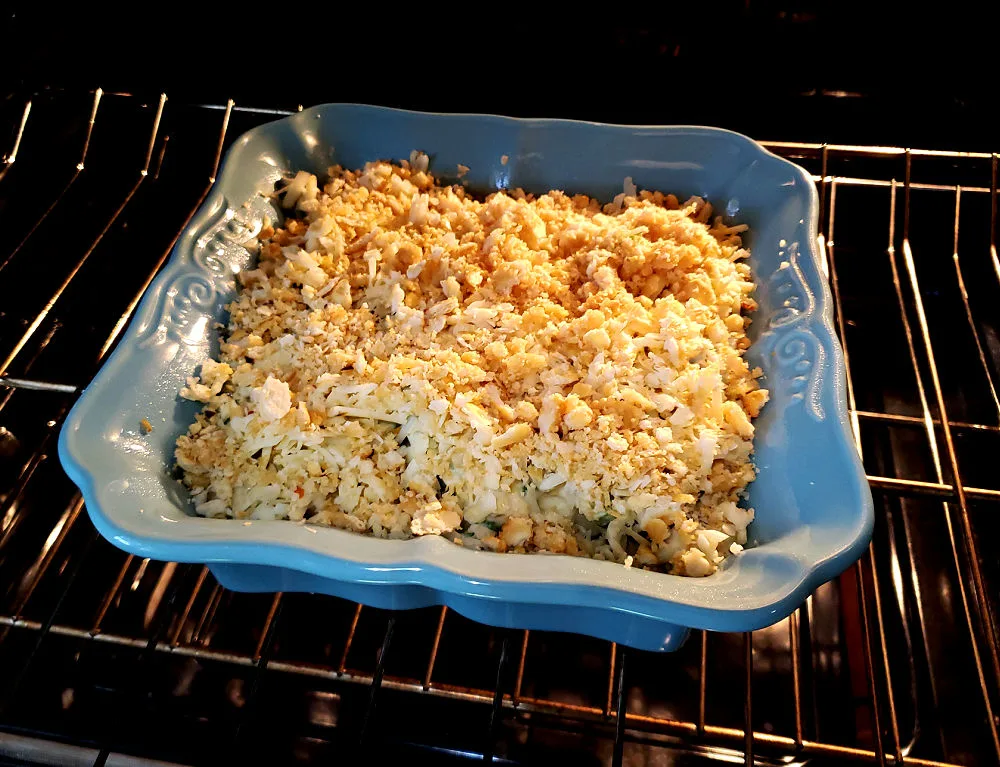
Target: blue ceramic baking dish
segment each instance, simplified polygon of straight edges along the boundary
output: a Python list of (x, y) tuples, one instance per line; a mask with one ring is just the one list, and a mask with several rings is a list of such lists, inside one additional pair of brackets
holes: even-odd
[[(317, 591), (395, 610), (443, 603), (475, 620), (498, 626), (580, 632), (651, 651), (678, 648), (691, 628), (746, 632), (786, 617), (816, 587), (840, 573), (860, 555), (869, 541), (874, 516), (870, 491), (851, 438), (846, 410), (842, 353), (831, 327), (831, 302), (816, 243), (817, 198), (812, 181), (799, 167), (775, 156), (741, 134), (703, 127), (629, 127), (557, 120), (522, 120), (492, 116), (428, 114), (357, 105), (319, 106), (254, 129), (235, 142), (213, 192), (180, 239), (169, 262), (150, 287), (120, 345), (75, 405), (60, 435), (59, 452), (66, 471), (79, 486), (94, 524), (113, 544), (142, 557), (207, 564), (222, 584), (237, 591)], [(472, 189), (522, 188), (538, 192), (555, 188), (611, 200), (629, 176), (640, 187), (705, 197), (733, 220), (749, 224), (759, 307), (752, 326), (751, 362), (763, 368), (772, 399), (757, 421), (756, 458), (759, 473), (748, 498), (756, 513), (747, 550), (707, 579), (684, 578), (573, 557), (472, 552), (434, 536), (396, 542), (280, 521), (211, 520), (193, 516), (185, 489), (172, 475), (174, 441), (193, 419), (197, 405), (178, 399), (178, 390), (204, 359), (218, 350), (214, 322), (224, 320), (224, 305), (235, 295), (235, 274), (253, 260), (244, 244), (259, 230), (264, 215), (281, 218), (263, 196), (283, 173), (303, 169), (321, 174), (333, 163), (355, 168), (374, 158), (404, 159), (415, 148), (429, 153), (433, 170), (448, 180), (463, 163)], [(155, 428), (147, 435), (139, 425), (145, 417)]]

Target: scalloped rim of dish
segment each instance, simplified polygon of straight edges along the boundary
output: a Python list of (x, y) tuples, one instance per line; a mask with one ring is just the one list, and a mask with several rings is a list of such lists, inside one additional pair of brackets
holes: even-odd
[[(234, 141), (211, 191), (180, 235), (168, 261), (146, 291), (119, 345), (74, 405), (59, 435), (58, 452), (65, 470), (82, 492), (90, 517), (100, 533), (117, 546), (135, 555), (170, 561), (288, 567), (333, 580), (374, 585), (406, 584), (491, 600), (523, 603), (595, 606), (695, 628), (714, 630), (750, 630), (772, 624), (797, 608), (814, 589), (843, 571), (862, 554), (870, 539), (874, 518), (871, 494), (853, 440), (845, 397), (843, 354), (833, 327), (832, 302), (815, 236), (806, 237), (809, 268), (805, 278), (818, 303), (808, 326), (833, 352), (824, 359), (821, 379), (824, 398), (834, 403), (841, 438), (830, 448), (847, 452), (854, 460), (858, 513), (850, 542), (814, 561), (768, 550), (767, 545), (749, 548), (711, 577), (698, 579), (653, 572), (586, 558), (541, 555), (523, 556), (470, 551), (433, 535), (396, 542), (329, 528), (320, 529), (324, 536), (312, 535), (304, 526), (285, 521), (244, 523), (191, 517), (194, 536), (202, 536), (197, 525), (227, 525), (225, 537), (197, 537), (153, 536), (135, 532), (106, 510), (114, 502), (99, 489), (84, 454), (70, 442), (88, 404), (87, 392), (119, 372), (136, 352), (133, 342), (142, 323), (151, 316), (163, 288), (186, 269), (179, 254), (194, 243), (188, 234), (199, 231), (223, 202), (226, 180), (253, 136), (279, 123), (300, 120), (331, 106), (445, 118), (458, 118), (540, 125), (583, 125), (636, 132), (679, 131), (728, 135), (754, 149), (764, 159), (792, 167), (811, 194), (805, 224), (807, 232), (816, 232), (819, 204), (815, 187), (803, 168), (776, 155), (743, 134), (724, 129), (684, 125), (634, 126), (561, 119), (508, 117), (484, 114), (419, 112), (360, 104), (320, 105), (253, 128)], [(781, 588), (741, 594), (739, 586), (751, 586), (738, 564), (757, 558), (762, 568), (779, 559), (788, 572)], [(503, 577), (476, 575), (477, 561), (483, 558), (510, 560)], [(352, 555), (360, 539), (380, 544), (386, 555), (357, 559)], [(329, 535), (350, 537), (337, 553), (318, 551), (317, 541)], [(284, 543), (260, 537), (275, 525), (281, 526)], [(684, 594), (666, 585), (682, 580)], [(407, 556), (388, 555), (404, 544)]]

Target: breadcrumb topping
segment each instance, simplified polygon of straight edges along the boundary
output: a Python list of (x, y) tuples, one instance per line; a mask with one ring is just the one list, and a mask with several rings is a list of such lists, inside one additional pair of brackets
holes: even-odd
[(230, 308), (219, 360), (207, 360), (180, 394), (206, 404), (187, 434), (177, 441), (176, 458), (199, 515), (245, 519), (290, 519), (394, 538), (436, 534), (481, 550), (581, 554), (691, 576), (706, 576), (745, 545), (753, 511), (736, 505), (755, 473), (751, 460), (754, 418), (768, 399), (744, 359), (754, 283), (739, 236), (745, 226), (725, 226), (705, 201), (637, 190), (630, 178), (612, 204), (554, 191), (536, 197), (518, 190), (477, 199), (460, 186), (437, 186), (426, 156), (416, 152), (403, 163), (374, 162), (355, 172), (334, 166), (324, 187), (311, 174), (299, 173), (280, 192), (289, 215), (283, 227), (262, 229), (257, 267), (239, 274), (241, 292)]

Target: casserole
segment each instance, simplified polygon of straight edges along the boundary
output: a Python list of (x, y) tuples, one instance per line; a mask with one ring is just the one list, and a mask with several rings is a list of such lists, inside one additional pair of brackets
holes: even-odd
[[(793, 611), (814, 588), (843, 570), (861, 554), (871, 535), (872, 500), (851, 436), (846, 409), (842, 355), (832, 329), (830, 300), (815, 239), (817, 204), (813, 183), (802, 170), (737, 134), (711, 128), (614, 126), (556, 120), (523, 120), (477, 115), (435, 115), (356, 105), (325, 105), (252, 130), (236, 141), (213, 192), (180, 238), (171, 259), (149, 289), (119, 347), (73, 408), (60, 436), (60, 457), (69, 475), (81, 487), (93, 523), (111, 542), (141, 557), (206, 563), (224, 586), (245, 591), (319, 591), (394, 610), (444, 603), (471, 618), (499, 626), (582, 632), (643, 649), (675, 649), (691, 627), (740, 632), (771, 624)], [(757, 510), (749, 548), (709, 578), (693, 579), (628, 568), (613, 563), (558, 556), (514, 556), (468, 551), (433, 535), (405, 541), (368, 538), (340, 530), (273, 521), (210, 520), (193, 516), (183, 487), (172, 475), (174, 441), (191, 421), (198, 406), (178, 399), (177, 392), (202, 361), (217, 351), (216, 323), (236, 291), (235, 274), (254, 260), (247, 244), (266, 218), (281, 218), (265, 195), (283, 174), (300, 170), (322, 174), (330, 164), (359, 167), (370, 159), (407, 157), (414, 148), (430, 154), (432, 170), (447, 180), (460, 163), (470, 168), (464, 178), (474, 190), (521, 187), (534, 193), (556, 188), (610, 200), (630, 176), (640, 188), (704, 197), (729, 218), (750, 225), (751, 264), (758, 284), (748, 360), (761, 368), (772, 399), (755, 423), (757, 476), (747, 502)]]

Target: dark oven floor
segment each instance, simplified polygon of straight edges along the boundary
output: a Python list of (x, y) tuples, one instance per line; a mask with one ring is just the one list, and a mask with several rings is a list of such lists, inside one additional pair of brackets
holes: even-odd
[[(996, 157), (825, 144), (771, 143), (773, 149), (814, 173), (823, 202), (822, 237), (851, 371), (850, 403), (877, 506), (875, 541), (859, 565), (817, 591), (790, 619), (751, 635), (695, 634), (677, 654), (650, 655), (579, 636), (492, 630), (439, 607), (395, 614), (312, 595), (244, 595), (224, 591), (201, 566), (153, 562), (125, 555), (98, 537), (56, 459), (54, 437), (69, 406), (113, 345), (144, 289), (209, 188), (221, 153), (241, 132), (297, 106), (278, 97), (266, 111), (186, 96), (128, 95), (67, 87), (40, 91), (24, 86), (0, 105), (0, 371), (11, 378), (66, 384), (67, 392), (0, 388), (0, 540), (0, 761), (63, 764), (126, 764), (126, 755), (185, 764), (322, 762), (360, 751), (375, 762), (444, 763), (487, 758), (516, 763), (682, 765), (753, 758), (758, 763), (976, 765), (997, 761), (997, 560), (989, 543), (1000, 531), (1000, 483), (993, 465), (1000, 439), (998, 304), (1000, 275), (995, 249)], [(794, 141), (815, 137), (818, 123), (796, 136), (794, 122), (755, 138)]]

